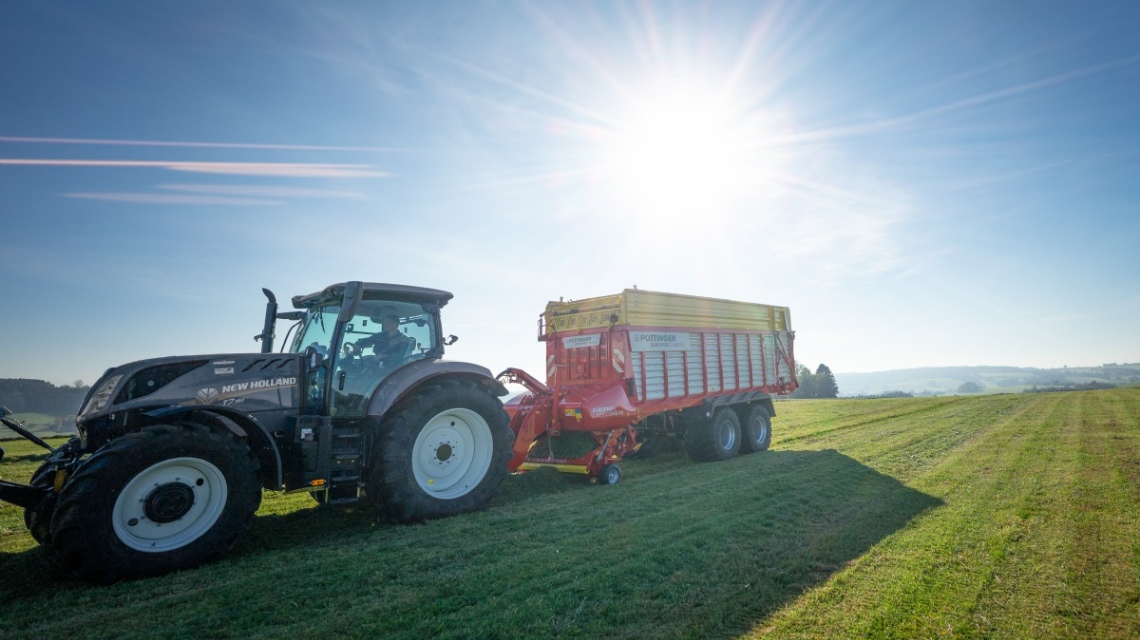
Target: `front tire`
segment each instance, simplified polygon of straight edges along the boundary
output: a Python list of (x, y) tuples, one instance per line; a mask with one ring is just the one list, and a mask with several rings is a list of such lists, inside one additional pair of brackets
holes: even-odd
[(111, 441), (81, 466), (62, 488), (51, 530), (52, 543), (64, 566), (88, 579), (101, 582), (155, 575), (197, 566), (221, 556), (233, 546), (239, 535), (248, 529), (261, 500), (258, 463), (245, 443), (199, 425), (154, 425)]
[(381, 435), (376, 441), (366, 483), (366, 493), (379, 510), (398, 522), (415, 522), (454, 515), (482, 508), (497, 492), (500, 484), (507, 474), (507, 465), (511, 451), (511, 433), (500, 401), (493, 395), (468, 382), (452, 380), (429, 384), (393, 409), (381, 427)]

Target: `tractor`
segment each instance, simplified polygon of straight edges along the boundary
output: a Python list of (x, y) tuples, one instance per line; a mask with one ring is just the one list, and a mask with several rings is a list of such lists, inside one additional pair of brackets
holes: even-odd
[[(453, 296), (447, 291), (419, 287), (351, 281), (291, 299), (295, 310), (279, 312), (275, 296), (268, 289), (260, 353), (179, 356), (144, 360), (108, 369), (89, 391), (75, 420), (79, 435), (53, 450), (26, 485), (0, 481), (0, 499), (25, 508), (25, 523), (35, 539), (54, 553), (66, 568), (92, 581), (111, 582), (195, 567), (225, 554), (250, 526), (264, 490), (311, 493), (320, 504), (366, 502), (395, 522), (419, 522), (480, 509), (495, 495), (508, 470), (514, 436), (500, 398), (508, 392), (483, 366), (443, 359), (444, 348), (458, 339), (441, 331), (440, 310)], [(290, 348), (273, 352), (277, 320), (292, 321), (284, 340)], [(1, 420), (35, 442), (48, 446), (5, 415)]]

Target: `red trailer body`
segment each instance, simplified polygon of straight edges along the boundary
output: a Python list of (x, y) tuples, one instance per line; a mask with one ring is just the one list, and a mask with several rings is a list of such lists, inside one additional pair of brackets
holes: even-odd
[[(546, 343), (547, 368), (545, 384), (520, 370), (510, 368), (501, 375), (509, 382), (522, 384), (528, 391), (506, 403), (516, 439), (510, 471), (551, 465), (562, 471), (583, 473), (609, 483), (621, 476), (613, 464), (639, 447), (639, 433), (709, 429), (720, 409), (735, 411), (738, 423), (746, 420), (752, 407), (759, 405), (774, 415), (771, 396), (795, 391), (793, 337), (787, 308), (629, 289), (617, 295), (571, 302), (551, 302), (539, 322), (539, 340)], [(535, 441), (556, 439), (566, 432), (589, 432), (596, 448), (582, 455), (558, 457), (549, 447), (535, 447)]]

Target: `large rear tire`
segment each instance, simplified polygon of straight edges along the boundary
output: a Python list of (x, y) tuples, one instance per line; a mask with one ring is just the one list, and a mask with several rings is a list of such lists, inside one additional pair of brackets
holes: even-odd
[(51, 529), (52, 544), (64, 566), (88, 579), (103, 582), (154, 575), (195, 567), (225, 554), (250, 524), (261, 498), (258, 463), (245, 443), (199, 425), (154, 425), (111, 441), (84, 463), (62, 488)]
[(741, 445), (741, 430), (738, 417), (730, 407), (718, 408), (711, 419), (697, 421), (686, 426), (684, 441), (689, 457), (696, 461), (708, 461), (727, 460), (737, 455)]
[(741, 427), (742, 434), (741, 453), (748, 453), (764, 451), (769, 448), (772, 436), (770, 415), (768, 410), (765, 406), (757, 404), (750, 409)]
[(428, 384), (395, 407), (381, 426), (381, 433), (375, 442), (366, 480), (366, 494), (379, 510), (398, 522), (415, 522), (450, 516), (482, 508), (496, 493), (506, 475), (511, 449), (511, 435), (508, 418), (497, 397), (469, 382), (450, 380)]

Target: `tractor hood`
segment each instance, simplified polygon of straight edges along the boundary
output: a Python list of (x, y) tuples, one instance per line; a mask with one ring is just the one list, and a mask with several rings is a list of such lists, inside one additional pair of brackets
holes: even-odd
[(108, 369), (88, 394), (77, 417), (79, 426), (108, 414), (141, 410), (151, 407), (206, 406), (230, 407), (243, 413), (294, 408), (302, 401), (299, 397), (302, 357), (293, 353), (255, 354), (244, 353), (169, 357), (143, 360)]

